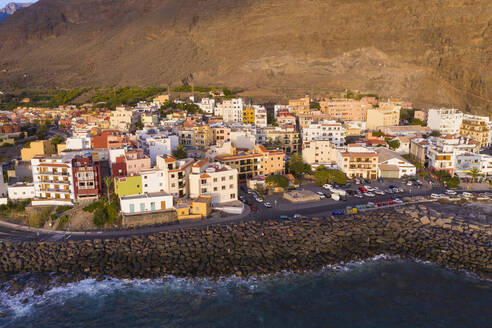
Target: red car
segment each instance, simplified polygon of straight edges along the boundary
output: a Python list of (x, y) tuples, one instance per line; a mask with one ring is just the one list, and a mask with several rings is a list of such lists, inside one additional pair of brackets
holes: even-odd
[(250, 207), (251, 211), (257, 212), (255, 211), (257, 211), (257, 207), (256, 206), (252, 206)]
[(386, 202), (388, 205), (392, 205), (397, 204), (392, 200), (386, 200)]
[(358, 190), (364, 193), (368, 192), (367, 191), (367, 189), (366, 188), (361, 186), (361, 187), (358, 188)]
[(381, 207), (384, 205), (380, 202), (374, 202), (374, 203), (377, 207)]

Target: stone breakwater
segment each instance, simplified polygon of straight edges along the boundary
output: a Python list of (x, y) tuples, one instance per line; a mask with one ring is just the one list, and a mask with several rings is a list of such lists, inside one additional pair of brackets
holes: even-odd
[(63, 243), (29, 242), (21, 243), (0, 243), (0, 274), (31, 272), (53, 272), (67, 274), (76, 279), (91, 277), (100, 278), (107, 276), (122, 278), (155, 278), (170, 275), (182, 277), (215, 277), (232, 275), (247, 276), (276, 273), (283, 270), (302, 271), (319, 269), (329, 264), (366, 259), (382, 253), (403, 258), (415, 258), (434, 262), (452, 268), (469, 270), (487, 278), (492, 277), (491, 240), (491, 227), (471, 226), (461, 223), (457, 226), (441, 220), (438, 224), (432, 224), (425, 207), (412, 207), (398, 212), (386, 210), (354, 216), (286, 221), (250, 222), (174, 231), (156, 234), (151, 236)]

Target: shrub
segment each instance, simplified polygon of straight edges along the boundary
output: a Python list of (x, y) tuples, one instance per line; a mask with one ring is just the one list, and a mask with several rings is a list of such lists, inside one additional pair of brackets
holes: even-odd
[(266, 180), (266, 183), (271, 186), (276, 187), (280, 187), (285, 189), (288, 188), (289, 184), (288, 180), (285, 176), (279, 175), (269, 175)]
[(347, 178), (345, 174), (341, 171), (332, 169), (326, 169), (325, 167), (321, 166), (316, 170), (314, 174), (315, 182), (318, 186), (322, 186), (327, 183), (336, 183), (342, 185), (347, 183)]

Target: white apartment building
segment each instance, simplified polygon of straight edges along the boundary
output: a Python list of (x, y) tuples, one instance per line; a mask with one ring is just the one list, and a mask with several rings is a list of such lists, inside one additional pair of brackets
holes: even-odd
[(303, 142), (306, 142), (316, 140), (327, 140), (332, 142), (338, 147), (344, 145), (345, 143), (346, 132), (345, 128), (342, 124), (335, 121), (323, 121), (319, 122), (314, 122), (310, 124), (305, 128), (302, 129), (302, 138)]
[(242, 122), (243, 116), (244, 103), (242, 98), (235, 98), (223, 100), (223, 103), (217, 104), (214, 110), (214, 115), (223, 118), (224, 123), (235, 123)]
[(74, 182), (73, 177), (72, 160), (71, 156), (62, 156), (48, 157), (36, 156), (31, 161), (33, 176), (33, 180), (35, 191), (35, 196), (32, 202), (32, 206), (39, 205), (73, 205), (75, 201)]
[(158, 192), (154, 193), (145, 193), (140, 195), (136, 195), (124, 196), (120, 198), (120, 204), (122, 213), (127, 215), (136, 214), (141, 214), (158, 211), (173, 209), (173, 196), (170, 195), (164, 192)]
[(432, 169), (440, 171), (440, 170), (447, 171), (452, 177), (455, 172), (456, 156), (466, 153), (478, 153), (480, 147), (480, 143), (472, 139), (458, 136), (447, 135), (442, 137), (432, 137), (428, 138), (427, 155), (429, 166)]
[(156, 166), (163, 174), (163, 190), (169, 194), (173, 195), (175, 197), (180, 198), (188, 196), (190, 188), (188, 183), (189, 177), (194, 161), (193, 159), (186, 159), (178, 160), (172, 156), (168, 155), (160, 155), (156, 157)]
[(210, 163), (208, 159), (202, 159), (194, 164), (189, 178), (190, 186), (190, 198), (196, 198), (203, 195), (212, 196), (212, 203), (216, 205), (238, 200), (238, 169), (232, 169), (230, 166), (217, 163)]
[(258, 127), (262, 128), (267, 127), (267, 111), (265, 107), (263, 106), (255, 105), (253, 106), (255, 113), (255, 126)]
[(310, 165), (317, 164), (331, 164), (336, 163), (337, 159), (337, 150), (335, 146), (332, 141), (326, 140), (314, 140), (312, 141), (308, 141), (303, 143), (302, 150), (302, 157), (305, 162)]
[(378, 176), (384, 178), (402, 178), (406, 176), (416, 176), (416, 167), (404, 158), (399, 154), (387, 148), (382, 147), (378, 147), (374, 149), (378, 154)]
[(474, 169), (481, 170), (481, 163), (482, 157), (480, 154), (465, 152), (466, 153), (457, 154), (455, 157), (455, 161), (454, 166), (455, 170), (454, 173), (459, 176), (464, 177), (468, 176), (469, 178), (469, 173)]
[(454, 135), (459, 133), (463, 118), (463, 113), (457, 109), (450, 109), (442, 108), (440, 109), (430, 109), (428, 112), (428, 119), (427, 126), (432, 130), (436, 130), (445, 135), (449, 134)]
[(230, 133), (230, 140), (233, 146), (237, 148), (252, 150), (256, 144), (256, 130), (249, 128), (233, 128)]
[(8, 186), (8, 198), (12, 200), (16, 200), (33, 199), (35, 198), (35, 189), (34, 184), (30, 183), (29, 184), (18, 182), (20, 183), (13, 184), (15, 185)]
[(211, 98), (202, 98), (200, 103), (197, 104), (202, 111), (206, 114), (214, 114), (215, 105), (216, 105), (215, 99)]
[(86, 136), (82, 136), (80, 137), (73, 137), (67, 138), (65, 142), (66, 146), (66, 150), (82, 150), (91, 149), (91, 141), (90, 137)]
[(156, 157), (160, 155), (164, 155), (171, 154), (178, 147), (179, 143), (179, 137), (175, 135), (168, 136), (170, 137), (159, 136), (148, 138), (146, 139), (144, 147), (144, 151), (148, 154), (150, 158), (152, 163), (156, 163)]
[(481, 155), (480, 168), (480, 172), (485, 175), (488, 176), (492, 175), (492, 156), (483, 154)]

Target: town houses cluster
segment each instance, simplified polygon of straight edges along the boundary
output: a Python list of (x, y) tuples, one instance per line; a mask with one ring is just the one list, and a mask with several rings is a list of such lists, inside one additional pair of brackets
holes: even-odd
[[(53, 108), (18, 108), (11, 112), (0, 112), (0, 128), (5, 136), (20, 133), (19, 127), (33, 122), (56, 121), (58, 130), (67, 135), (65, 142), (55, 145), (49, 140), (34, 140), (21, 151), (21, 156), (8, 171), (9, 179), (4, 181), (0, 191), (4, 200), (32, 199), (32, 205), (74, 205), (100, 199), (109, 187), (119, 199), (121, 211), (125, 216), (164, 211), (177, 211), (180, 218), (204, 218), (214, 209), (233, 214), (241, 214), (244, 205), (238, 201), (240, 185), (263, 180), (270, 175), (286, 175), (288, 160), (296, 154), (314, 170), (321, 166), (342, 171), (349, 178), (379, 179), (415, 176), (418, 164), (435, 171), (446, 171), (452, 176), (466, 177), (471, 170), (477, 170), (484, 175), (492, 174), (492, 157), (481, 153), (492, 142), (492, 122), (486, 117), (465, 114), (457, 109), (414, 110), (413, 119), (418, 125), (402, 119), (401, 112), (411, 110), (413, 104), (395, 99), (380, 100), (375, 97), (363, 97), (359, 99), (333, 98), (314, 100), (308, 96), (281, 104), (252, 104), (240, 98), (224, 99), (224, 97), (178, 100), (162, 94), (151, 101), (143, 101), (132, 107), (120, 106), (113, 110), (97, 108), (91, 104)], [(187, 111), (178, 106), (167, 111), (166, 104), (194, 104), (198, 111)]]

